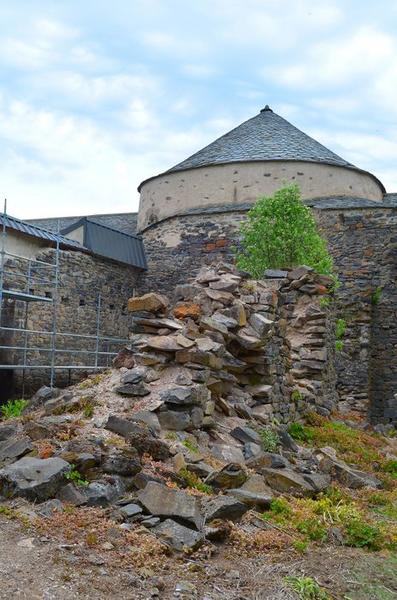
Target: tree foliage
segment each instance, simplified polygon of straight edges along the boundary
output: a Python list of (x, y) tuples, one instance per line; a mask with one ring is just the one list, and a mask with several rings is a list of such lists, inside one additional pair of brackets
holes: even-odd
[(310, 208), (303, 204), (298, 185), (290, 185), (279, 190), (272, 196), (259, 199), (253, 207), (248, 211), (247, 218), (240, 227), (241, 238), (241, 250), (237, 255), (237, 265), (259, 279), (266, 268), (287, 268), (304, 264), (312, 267), (318, 272), (324, 274), (331, 274), (333, 265), (332, 258), (328, 252), (325, 240), (319, 234), (316, 223)]

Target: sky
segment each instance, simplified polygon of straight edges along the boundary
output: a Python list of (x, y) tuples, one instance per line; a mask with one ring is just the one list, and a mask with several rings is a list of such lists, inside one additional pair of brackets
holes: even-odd
[(136, 188), (140, 181), (168, 169), (245, 120), (257, 114), (265, 104), (353, 164), (372, 172), (384, 183), (388, 192), (397, 192), (397, 2), (356, 0), (202, 0), (193, 3), (182, 0), (13, 0), (0, 0), (0, 187), (2, 198), (7, 198), (9, 214), (22, 218), (136, 211), (140, 198)]

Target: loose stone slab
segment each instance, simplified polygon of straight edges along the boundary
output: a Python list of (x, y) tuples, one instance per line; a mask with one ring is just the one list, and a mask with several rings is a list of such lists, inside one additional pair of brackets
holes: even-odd
[(58, 490), (65, 481), (65, 475), (69, 472), (71, 468), (70, 464), (60, 458), (56, 457), (45, 459), (41, 459), (33, 457), (25, 457), (12, 464), (0, 470), (0, 493), (6, 497), (21, 496), (27, 498), (28, 500), (42, 502), (55, 496)]
[(201, 527), (202, 518), (200, 512), (200, 500), (197, 496), (192, 496), (182, 491), (173, 489), (161, 484), (154, 482), (149, 482), (144, 489), (138, 493), (138, 499), (140, 503), (146, 511), (155, 516), (166, 517), (175, 517), (192, 523), (197, 527)]
[(203, 543), (203, 535), (199, 532), (182, 525), (170, 519), (166, 519), (163, 523), (152, 528), (152, 531), (168, 545), (173, 549), (181, 552), (186, 549), (196, 549)]

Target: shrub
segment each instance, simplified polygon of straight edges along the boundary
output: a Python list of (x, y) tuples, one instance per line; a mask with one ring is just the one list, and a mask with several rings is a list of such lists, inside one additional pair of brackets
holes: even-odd
[(28, 403), (25, 399), (18, 399), (16, 400), (9, 400), (5, 405), (1, 406), (1, 413), (4, 419), (9, 419), (15, 417), (19, 417), (23, 411), (26, 407)]
[(335, 343), (335, 348), (337, 352), (341, 352), (343, 350), (344, 344), (342, 340), (336, 340)]
[(305, 426), (300, 423), (291, 423), (288, 428), (288, 432), (295, 440), (303, 442), (311, 442), (313, 439), (313, 433), (310, 428)]
[(279, 190), (271, 197), (260, 198), (253, 207), (248, 211), (247, 218), (241, 225), (240, 231), (242, 238), (241, 243), (242, 251), (237, 253), (237, 263), (239, 267), (247, 271), (257, 278), (261, 277), (267, 268), (281, 268), (292, 267), (303, 264), (313, 267), (319, 273), (328, 274), (332, 272), (333, 263), (325, 242), (319, 234), (313, 215), (309, 207), (305, 206), (301, 199), (300, 191), (298, 185), (290, 185)]
[(278, 434), (274, 431), (268, 428), (264, 428), (260, 430), (259, 434), (261, 438), (263, 450), (269, 452), (276, 452), (280, 442)]

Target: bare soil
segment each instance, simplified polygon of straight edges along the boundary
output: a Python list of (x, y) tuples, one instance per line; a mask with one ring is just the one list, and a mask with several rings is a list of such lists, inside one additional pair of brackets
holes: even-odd
[[(82, 548), (77, 544), (60, 543), (56, 537), (44, 536), (33, 527), (27, 528), (17, 520), (11, 520), (0, 515), (0, 598), (34, 600), (107, 599), (140, 600), (154, 598), (168, 599), (181, 598), (196, 598), (200, 600), (293, 600), (299, 597), (289, 589), (284, 579), (287, 575), (306, 575), (315, 578), (326, 590), (331, 598), (339, 600), (392, 600), (397, 598), (397, 557), (388, 554), (370, 553), (357, 549), (329, 546), (316, 548), (303, 555), (298, 555), (292, 549), (242, 556), (227, 544), (218, 548), (211, 557), (203, 551), (190, 557), (173, 555), (156, 568), (136, 568), (115, 566), (103, 550)], [(179, 584), (187, 591), (183, 594), (175, 590)]]

